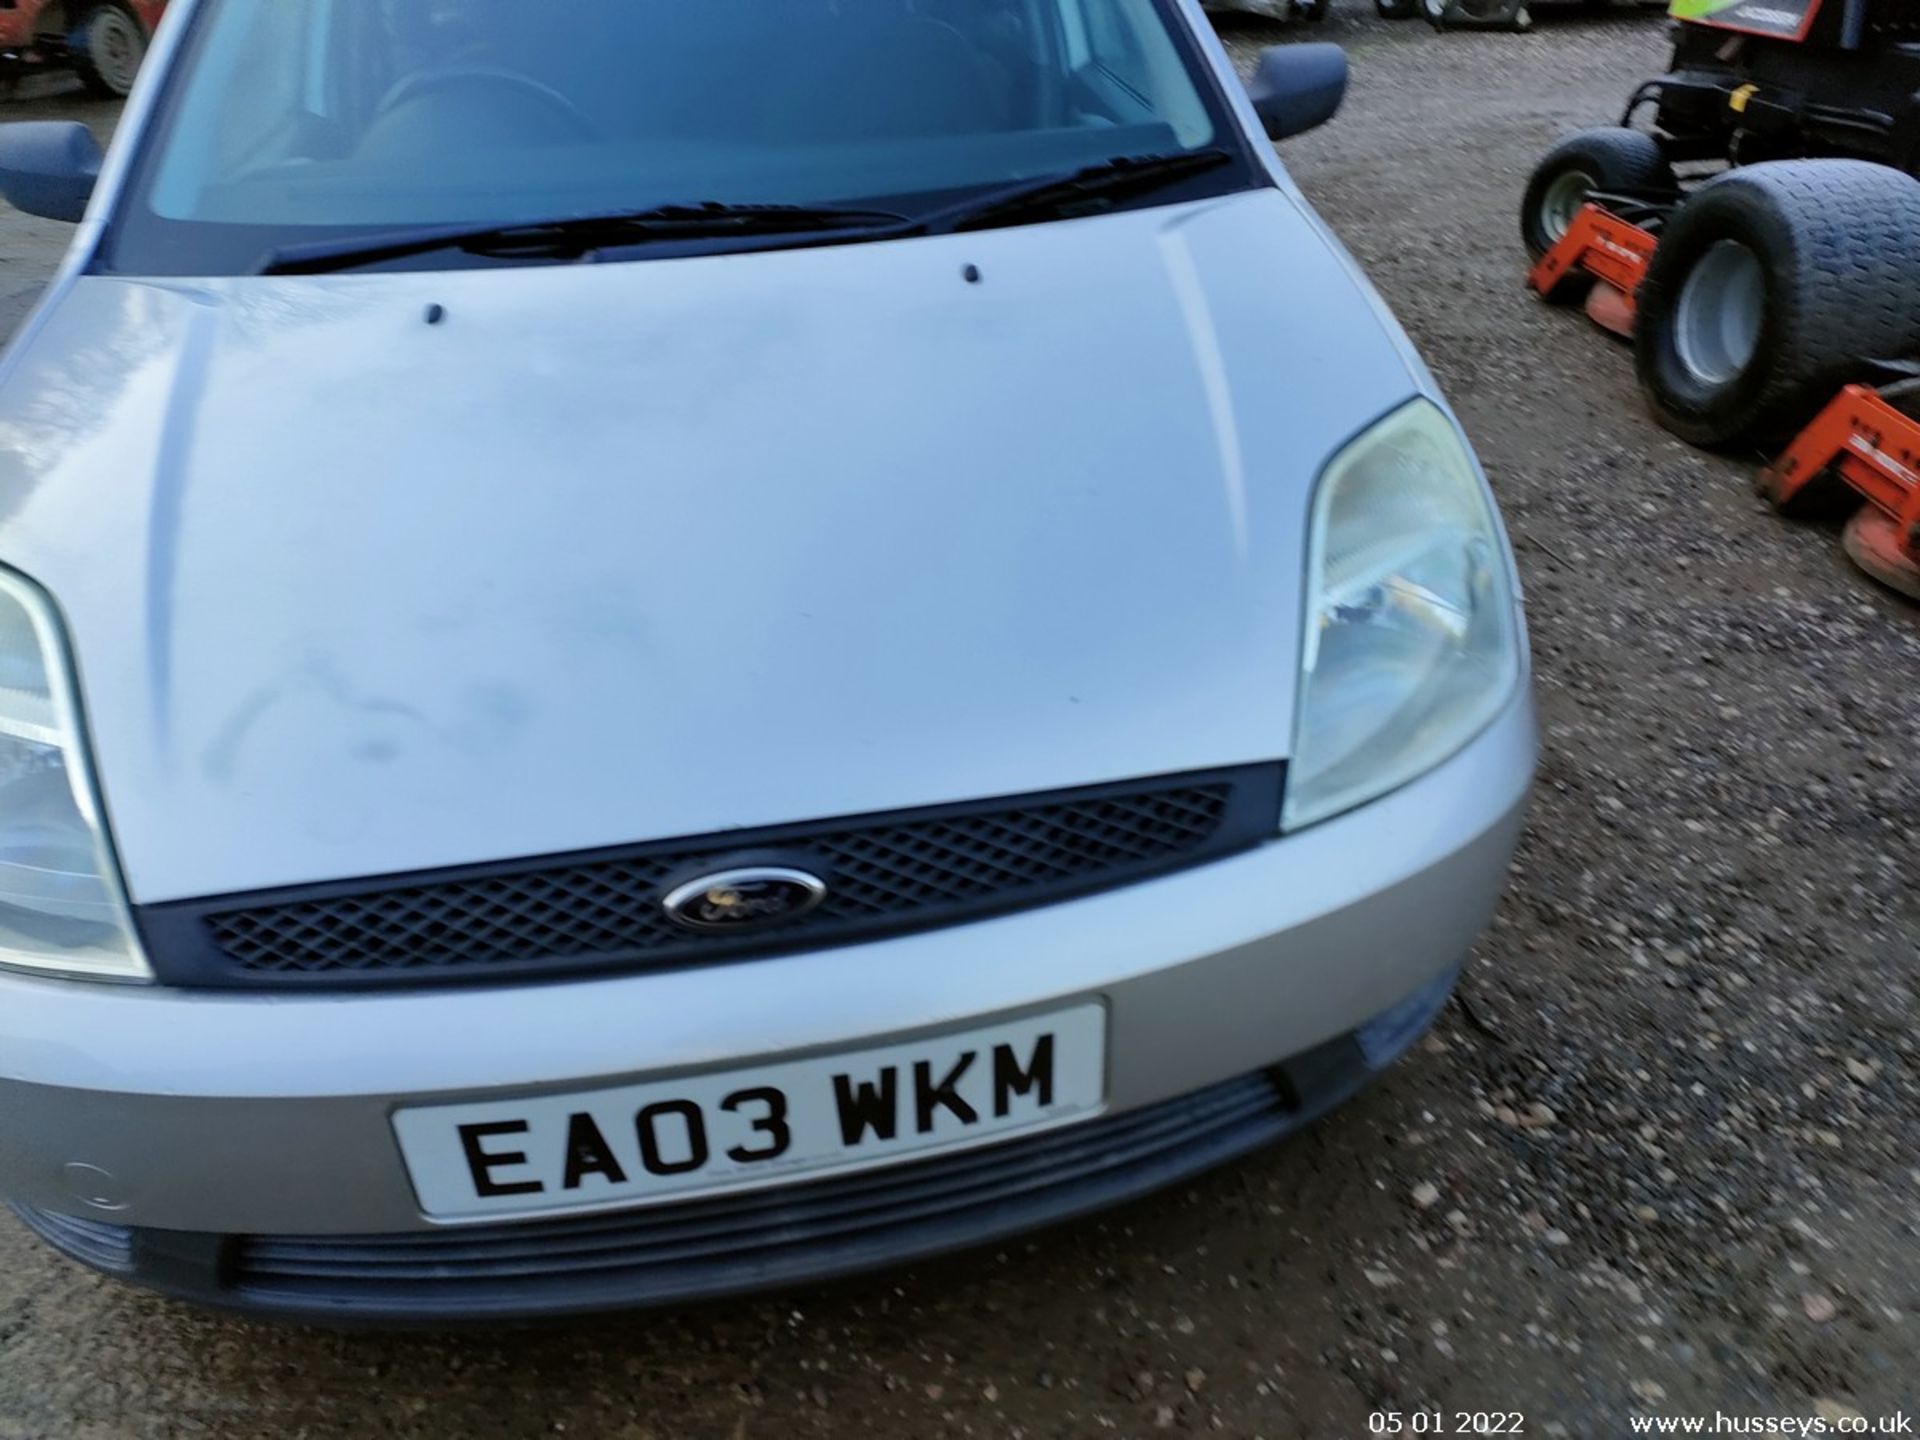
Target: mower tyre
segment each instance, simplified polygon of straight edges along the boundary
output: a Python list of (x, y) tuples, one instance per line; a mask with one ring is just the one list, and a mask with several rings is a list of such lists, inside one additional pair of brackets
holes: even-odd
[(1580, 131), (1555, 146), (1537, 166), (1524, 194), (1521, 212), (1521, 232), (1529, 253), (1537, 260), (1563, 236), (1592, 193), (1661, 195), (1678, 191), (1674, 173), (1657, 140), (1639, 131), (1618, 126)]
[(1847, 383), (1884, 381), (1920, 359), (1920, 256), (1912, 238), (1920, 232), (1920, 179), (1865, 161), (1823, 159), (1773, 162), (1734, 170), (1697, 190), (1668, 221), (1638, 297), (1635, 366), (1656, 418), (1671, 432), (1699, 446), (1773, 449), (1796, 435)]
[(74, 68), (86, 89), (94, 96), (110, 99), (124, 99), (130, 92), (146, 54), (149, 36), (133, 10), (115, 0), (104, 0), (86, 9), (70, 37)]

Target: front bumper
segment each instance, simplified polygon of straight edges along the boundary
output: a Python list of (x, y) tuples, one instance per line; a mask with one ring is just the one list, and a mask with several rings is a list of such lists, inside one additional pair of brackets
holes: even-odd
[(1340, 1038), (1449, 974), (1491, 917), (1516, 839), (1535, 750), (1532, 709), (1523, 697), (1458, 755), (1412, 785), (1355, 812), (1232, 858), (1080, 900), (896, 939), (739, 964), (563, 983), (423, 992), (299, 996), (188, 992), (0, 977), (0, 1192), (35, 1211), (118, 1227), (209, 1236), (387, 1236), (446, 1231), (421, 1216), (388, 1121), (397, 1106), (561, 1088), (574, 1089), (854, 1047), (972, 1024), (985, 1017), (1099, 997), (1109, 1007), (1109, 1120), (1254, 1074)]
[(1341, 1036), (1271, 1069), (1114, 1117), (1001, 1145), (833, 1179), (618, 1213), (373, 1236), (276, 1236), (200, 1234), (122, 1226), (16, 1206), (21, 1219), (52, 1246), (94, 1268), (203, 1305), (272, 1318), (381, 1327), (538, 1318), (706, 1300), (866, 1271), (1018, 1234), (1157, 1190), (1292, 1133), (1351, 1096), (1423, 1034), (1452, 991), (1450, 972), (1356, 1035)]

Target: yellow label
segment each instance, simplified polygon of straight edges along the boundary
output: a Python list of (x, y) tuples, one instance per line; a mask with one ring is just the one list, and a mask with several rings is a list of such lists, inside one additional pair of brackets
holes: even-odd
[(1760, 87), (1756, 84), (1749, 83), (1742, 86), (1733, 92), (1729, 99), (1730, 109), (1736, 113), (1745, 113), (1751, 100), (1759, 91)]

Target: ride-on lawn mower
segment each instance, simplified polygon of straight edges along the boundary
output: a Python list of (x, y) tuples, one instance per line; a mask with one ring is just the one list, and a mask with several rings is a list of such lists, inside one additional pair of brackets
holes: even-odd
[[(1845, 497), (1869, 502), (1848, 530), (1848, 550), (1878, 578), (1920, 599), (1920, 383), (1920, 283), (1920, 4), (1912, 0), (1678, 0), (1673, 69), (1635, 92), (1618, 126), (1577, 133), (1554, 148), (1534, 172), (1522, 206), (1522, 234), (1537, 263), (1530, 283), (1550, 300), (1587, 299), (1590, 316), (1633, 340), (1637, 372), (1658, 421), (1680, 437), (1707, 447), (1776, 449), (1801, 435), (1763, 479), (1764, 491), (1784, 508), (1804, 510)], [(1651, 129), (1633, 127), (1650, 110)]]

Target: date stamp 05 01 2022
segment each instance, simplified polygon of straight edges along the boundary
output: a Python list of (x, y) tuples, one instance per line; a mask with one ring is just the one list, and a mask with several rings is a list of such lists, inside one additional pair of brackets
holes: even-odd
[(1437, 1409), (1420, 1409), (1408, 1411), (1380, 1411), (1369, 1414), (1369, 1434), (1377, 1436), (1419, 1436), (1464, 1435), (1492, 1437), (1514, 1437), (1526, 1434), (1524, 1416), (1518, 1411), (1452, 1411)]

